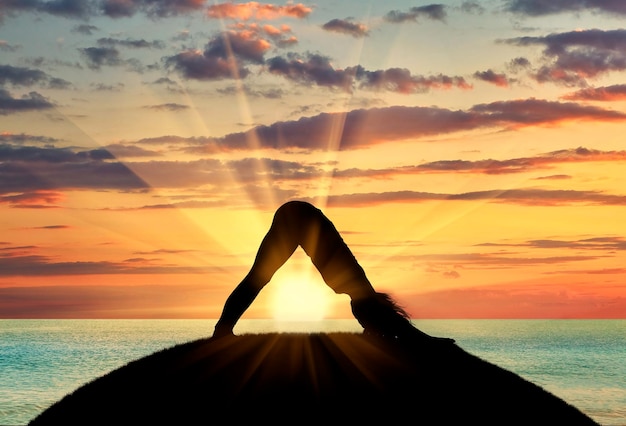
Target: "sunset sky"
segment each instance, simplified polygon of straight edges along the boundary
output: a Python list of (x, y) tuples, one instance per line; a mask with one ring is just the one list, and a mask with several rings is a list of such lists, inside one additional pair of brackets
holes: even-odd
[[(287, 200), (307, 200), (319, 207), (335, 224), (377, 290), (391, 293), (416, 318), (626, 318), (626, 2), (595, 0), (512, 0), (421, 2), (406, 1), (220, 2), (200, 0), (0, 0), (0, 318), (217, 318), (228, 294), (246, 274), (277, 207)], [(299, 250), (264, 290), (243, 318), (313, 319), (350, 317), (348, 298), (327, 288), (303, 252)]]

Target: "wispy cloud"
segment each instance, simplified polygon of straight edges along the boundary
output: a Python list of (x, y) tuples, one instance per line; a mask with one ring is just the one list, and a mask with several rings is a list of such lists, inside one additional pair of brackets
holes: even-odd
[(328, 196), (327, 202), (329, 206), (344, 207), (360, 207), (377, 205), (387, 203), (413, 203), (429, 201), (487, 201), (532, 206), (556, 206), (582, 204), (591, 205), (614, 205), (621, 206), (626, 205), (626, 195), (617, 195), (596, 191), (560, 190), (550, 190), (530, 188), (526, 189), (516, 189), (479, 191), (455, 194), (448, 194), (410, 191), (412, 190), (374, 193), (359, 193)]
[(562, 96), (561, 99), (572, 100), (595, 101), (617, 101), (626, 100), (626, 84), (619, 84), (603, 87), (588, 87)]
[(167, 103), (163, 104), (153, 105), (144, 106), (144, 108), (159, 111), (163, 111), (174, 112), (186, 110), (190, 108), (188, 105), (186, 105), (175, 103)]
[(535, 16), (539, 16), (555, 14), (567, 12), (581, 12), (586, 11), (597, 12), (601, 12), (609, 14), (626, 14), (626, 4), (620, 1), (592, 0), (505, 0), (504, 4), (505, 10), (522, 15)]

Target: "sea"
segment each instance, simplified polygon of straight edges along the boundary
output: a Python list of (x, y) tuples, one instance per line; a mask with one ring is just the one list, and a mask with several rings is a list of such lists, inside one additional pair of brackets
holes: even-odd
[[(215, 320), (151, 320), (0, 320), (0, 425), (24, 425), (52, 404), (77, 388), (129, 362), (174, 345), (211, 336)], [(538, 385), (576, 407), (603, 426), (626, 426), (626, 320), (413, 320), (414, 325), (431, 335), (451, 337), (465, 350), (487, 361), (509, 370)], [(327, 320), (315, 322), (285, 322), (249, 319), (240, 321), (235, 330), (235, 334), (275, 332), (358, 332), (362, 329), (355, 320)]]

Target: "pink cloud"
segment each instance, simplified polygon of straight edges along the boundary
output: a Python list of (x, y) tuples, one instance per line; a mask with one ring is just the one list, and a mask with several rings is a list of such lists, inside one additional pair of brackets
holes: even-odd
[(300, 18), (304, 18), (312, 12), (312, 8), (306, 6), (301, 3), (295, 4), (289, 4), (282, 6), (271, 4), (264, 4), (257, 2), (248, 2), (246, 3), (223, 3), (212, 5), (207, 8), (207, 16), (211, 18), (224, 19), (235, 19), (248, 20), (252, 19), (261, 20), (270, 20), (285, 17)]

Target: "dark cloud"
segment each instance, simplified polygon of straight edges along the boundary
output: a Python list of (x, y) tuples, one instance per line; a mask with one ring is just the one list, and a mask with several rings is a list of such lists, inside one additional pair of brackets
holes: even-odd
[(461, 77), (453, 77), (442, 75), (425, 77), (411, 74), (409, 70), (398, 68), (390, 68), (385, 70), (369, 71), (360, 66), (356, 66), (340, 69), (334, 67), (330, 58), (322, 55), (310, 53), (303, 57), (297, 54), (290, 54), (285, 57), (274, 57), (267, 61), (268, 69), (271, 73), (282, 76), (290, 80), (303, 84), (309, 85), (313, 84), (352, 92), (355, 87), (372, 90), (387, 90), (405, 94), (426, 92), (432, 88), (444, 88), (457, 87), (466, 89), (472, 87)]
[(626, 100), (626, 84), (620, 84), (604, 87), (591, 87), (582, 89), (562, 96), (562, 99), (571, 100), (596, 101), (619, 101)]
[(33, 204), (29, 198), (45, 201), (49, 204), (56, 201), (58, 195), (54, 191), (66, 189), (86, 189), (135, 190), (148, 188), (146, 183), (122, 163), (116, 162), (112, 154), (104, 149), (98, 149), (76, 152), (66, 148), (42, 148), (31, 146), (14, 147), (7, 145), (0, 145), (0, 194), (9, 194), (2, 197), (2, 202), (17, 206), (24, 204)]
[(598, 191), (556, 190), (531, 189), (488, 190), (456, 194), (447, 194), (411, 191), (402, 191), (375, 193), (359, 193), (339, 195), (330, 195), (327, 199), (327, 205), (334, 207), (359, 207), (377, 205), (387, 203), (414, 203), (430, 201), (477, 201), (494, 202), (532, 206), (551, 206), (574, 205), (580, 204), (585, 205), (613, 205), (622, 206), (626, 205), (626, 196), (608, 194)]
[[(242, 133), (233, 133), (220, 138), (209, 138), (188, 140), (178, 139), (178, 143), (187, 143), (190, 152), (207, 152), (251, 149), (250, 141), (256, 140), (261, 148), (284, 149), (327, 150), (330, 144), (341, 150), (358, 149), (377, 144), (467, 130), (494, 127), (513, 129), (528, 126), (553, 124), (577, 120), (600, 121), (626, 121), (626, 114), (592, 106), (533, 99), (525, 100), (504, 101), (477, 105), (466, 111), (431, 107), (412, 107), (396, 106), (383, 108), (359, 109), (344, 113), (323, 113), (316, 116), (302, 118), (296, 121), (277, 122), (267, 126), (263, 125)], [(338, 136), (332, 134), (337, 122), (342, 122), (342, 133)], [(171, 142), (173, 138), (165, 138), (162, 142)]]
[(106, 15), (113, 18), (131, 16), (138, 12), (145, 13), (147, 16), (160, 18), (191, 13), (203, 10), (206, 0), (102, 0), (100, 3), (100, 10)]
[(55, 89), (67, 89), (73, 85), (69, 82), (60, 78), (50, 76), (41, 70), (22, 67), (16, 67), (9, 65), (0, 65), (0, 86), (10, 84), (13, 86), (32, 86), (37, 84), (43, 87)]
[(505, 40), (506, 43), (522, 46), (538, 45), (544, 46), (543, 59), (546, 64), (534, 73), (534, 78), (540, 82), (553, 82), (568, 85), (586, 85), (586, 80), (613, 71), (621, 71), (626, 70), (626, 30), (622, 29), (605, 31), (597, 29), (552, 34), (539, 37), (531, 36), (521, 37)]
[(10, 84), (14, 86), (30, 86), (48, 81), (49, 77), (45, 72), (39, 70), (21, 67), (16, 67), (9, 65), (0, 65), (0, 85)]
[(442, 75), (432, 76), (420, 76), (412, 75), (409, 70), (401, 68), (390, 68), (385, 70), (369, 71), (363, 69), (359, 67), (356, 74), (356, 80), (360, 82), (359, 87), (368, 89), (381, 90), (387, 90), (406, 94), (427, 92), (431, 89), (448, 89), (454, 87), (465, 89), (471, 89), (471, 85), (467, 83), (463, 77)]
[(73, 27), (71, 31), (75, 33), (86, 35), (92, 35), (94, 32), (99, 31), (99, 28), (93, 25), (85, 24), (81, 24), (74, 27)]
[(144, 108), (150, 109), (158, 111), (165, 111), (174, 112), (186, 110), (190, 108), (188, 105), (184, 105), (176, 103), (167, 103), (163, 104), (146, 106)]
[(236, 86), (232, 85), (226, 87), (217, 89), (217, 92), (223, 95), (228, 95), (228, 96), (242, 92), (250, 97), (270, 99), (278, 99), (282, 98), (284, 94), (284, 90), (279, 87), (268, 87), (264, 88), (257, 85), (253, 86), (249, 85), (238, 85)]
[(0, 115), (5, 115), (28, 111), (44, 110), (53, 108), (54, 106), (47, 98), (36, 92), (31, 92), (18, 98), (13, 97), (7, 90), (0, 88)]
[(190, 79), (201, 80), (215, 80), (229, 78), (245, 78), (249, 73), (248, 69), (244, 67), (239, 67), (235, 64), (231, 63), (228, 59), (219, 57), (212, 57), (206, 56), (204, 52), (197, 50), (187, 50), (170, 57), (166, 59), (166, 65), (181, 73), (183, 77)]
[(230, 54), (245, 61), (260, 64), (264, 62), (264, 55), (271, 46), (269, 42), (263, 39), (257, 34), (247, 31), (228, 31), (214, 38), (207, 44), (204, 55), (208, 57), (213, 57), (227, 59)]
[(145, 259), (131, 259), (119, 262), (97, 261), (56, 262), (47, 256), (35, 255), (28, 255), (24, 256), (10, 256), (0, 257), (0, 276), (44, 276), (67, 275), (122, 274), (195, 274), (215, 272), (217, 268), (205, 267), (174, 266), (161, 264)]
[(141, 147), (132, 145), (116, 144), (110, 144), (104, 147), (105, 150), (111, 153), (117, 158), (150, 157), (159, 156), (162, 155), (158, 152), (150, 150), (147, 150)]
[(118, 66), (124, 63), (122, 59), (121, 59), (119, 51), (113, 47), (89, 47), (79, 49), (79, 50), (87, 61), (88, 67), (92, 69), (99, 69), (103, 66)]
[(621, 251), (626, 250), (626, 239), (622, 237), (612, 236), (606, 237), (596, 237), (583, 239), (569, 240), (542, 239), (538, 240), (532, 240), (521, 243), (514, 244), (500, 243), (490, 243), (478, 244), (484, 246), (511, 247), (527, 247), (539, 249), (558, 249), (585, 250), (600, 251), (608, 253), (615, 251)]
[(335, 69), (331, 63), (330, 58), (317, 54), (309, 54), (305, 60), (300, 55), (294, 54), (289, 54), (287, 58), (281, 57), (276, 57), (272, 58), (267, 61), (268, 68), (270, 72), (300, 83), (339, 88), (343, 90), (350, 91), (352, 87), (357, 69), (353, 67), (342, 70)]
[(565, 121), (584, 120), (620, 121), (626, 119), (626, 114), (620, 112), (569, 102), (565, 103), (531, 98), (524, 100), (502, 101), (473, 106), (470, 111), (480, 114), (483, 120), (496, 122), (505, 125), (510, 125), (511, 127), (532, 125), (553, 124)]
[(166, 59), (166, 65), (178, 71), (186, 78), (201, 80), (212, 80), (228, 78), (244, 78), (250, 73), (245, 64), (251, 63), (256, 64), (263, 64), (265, 52), (271, 48), (271, 44), (267, 40), (260, 37), (258, 33), (247, 31), (228, 31), (211, 39), (203, 51), (197, 50), (187, 50)]
[[(130, 17), (138, 13), (142, 13), (154, 18), (171, 16), (199, 11), (205, 7), (205, 0), (25, 0), (21, 1), (9, 0), (2, 0), (0, 4), (0, 17), (13, 15), (17, 13), (43, 13), (75, 19), (87, 19), (98, 16), (107, 16), (113, 18)], [(88, 30), (87, 26), (83, 30)]]
[[(567, 163), (602, 162), (626, 161), (626, 151), (606, 151), (590, 150), (582, 147), (577, 149), (563, 150), (548, 153), (533, 157), (526, 157), (503, 160), (496, 160), (490, 159), (473, 161), (465, 160), (443, 160), (425, 163), (413, 166), (404, 166), (382, 169), (359, 169), (355, 168), (343, 170), (333, 170), (334, 179), (349, 178), (390, 178), (395, 176), (431, 173), (471, 173), (492, 175), (530, 172), (550, 168), (555, 165)], [(536, 179), (568, 179), (572, 176), (564, 175), (552, 175)]]
[(467, 13), (476, 14), (480, 14), (484, 13), (486, 9), (478, 2), (476, 1), (463, 1), (463, 2), (459, 8), (462, 12)]
[(513, 72), (517, 72), (530, 68), (531, 64), (529, 60), (527, 58), (521, 57), (517, 57), (510, 61), (508, 65), (509, 70)]
[(91, 83), (90, 85), (91, 89), (95, 91), (114, 92), (118, 92), (124, 89), (125, 85), (122, 83), (113, 84), (95, 83)]
[(143, 39), (117, 39), (109, 37), (107, 38), (101, 38), (97, 40), (97, 43), (102, 46), (113, 46), (111, 47), (119, 46), (129, 48), (146, 48), (161, 49), (165, 47), (165, 45), (162, 41), (156, 40), (150, 41), (150, 42)]
[(39, 135), (33, 135), (22, 133), (17, 134), (8, 132), (2, 132), (0, 135), (0, 145), (5, 144), (13, 144), (18, 145), (31, 144), (35, 143), (36, 144), (51, 145), (58, 141), (58, 139), (50, 137)]
[(491, 83), (499, 87), (509, 87), (509, 80), (505, 74), (501, 73), (497, 73), (490, 69), (485, 71), (478, 71), (474, 73), (474, 77), (478, 79), (486, 82)]
[(603, 12), (609, 14), (626, 14), (626, 3), (619, 0), (523, 0), (505, 0), (505, 10), (519, 14), (531, 16), (538, 16), (554, 14), (566, 12), (580, 12), (588, 10), (595, 12)]
[(426, 6), (413, 7), (408, 11), (404, 12), (396, 10), (388, 12), (384, 17), (387, 22), (396, 23), (401, 23), (410, 21), (415, 23), (420, 18), (424, 18), (434, 20), (444, 21), (446, 17), (446, 7), (442, 4), (431, 4)]
[(341, 33), (350, 35), (357, 38), (364, 37), (369, 34), (369, 30), (366, 25), (357, 22), (353, 22), (353, 20), (348, 18), (349, 19), (333, 19), (322, 26), (323, 29), (328, 31)]

